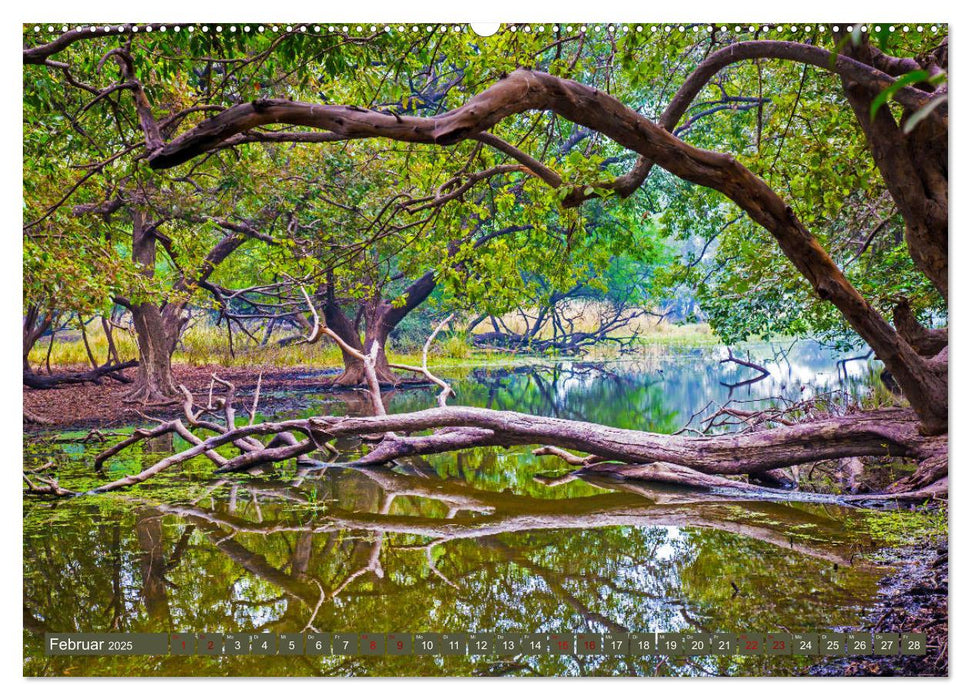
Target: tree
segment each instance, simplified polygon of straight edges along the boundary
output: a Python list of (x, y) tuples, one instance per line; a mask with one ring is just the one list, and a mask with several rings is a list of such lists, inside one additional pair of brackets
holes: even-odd
[[(572, 288), (580, 275), (598, 274), (623, 245), (631, 246), (634, 237), (579, 227), (583, 216), (571, 209), (558, 214), (552, 205), (564, 193), (541, 186), (530, 174), (561, 178), (537, 160), (527, 159), (525, 165), (501, 163), (504, 151), (523, 153), (498, 137), (482, 135), (482, 143), (464, 144), (446, 152), (426, 146), (381, 148), (349, 144), (323, 162), (293, 146), (318, 137), (283, 133), (258, 137), (268, 145), (261, 157), (239, 151), (250, 137), (237, 139), (192, 168), (222, 167), (223, 182), (234, 179), (227, 172), (247, 170), (245, 179), (279, 177), (289, 187), (277, 194), (263, 189), (264, 207), (289, 207), (288, 245), (263, 277), (249, 275), (243, 288), (203, 279), (200, 284), (214, 294), (228, 324), (241, 325), (254, 317), (295, 319), (307, 326), (305, 302), (299, 287), (306, 284), (330, 327), (357, 350), (379, 344), (378, 369), (381, 381), (395, 382), (384, 351), (387, 339), (405, 317), (434, 293), (445, 306), (484, 307), (499, 314), (534, 294), (539, 275), (557, 287)], [(144, 137), (156, 145), (183, 122), (219, 109), (217, 102), (236, 99), (248, 79), (267, 89), (368, 101), (392, 114), (434, 115), (450, 97), (511, 60), (503, 55), (508, 48), (524, 55), (541, 49), (548, 65), (568, 65), (559, 48), (543, 50), (544, 37), (509, 37), (509, 42), (472, 49), (481, 53), (473, 61), (461, 43), (429, 41), (434, 37), (378, 35), (358, 40), (347, 36), (310, 36), (298, 30), (246, 38), (180, 33), (161, 38), (124, 26), (116, 37), (72, 31), (49, 46), (25, 49), (25, 62), (64, 72), (66, 86), (46, 77), (31, 85), (39, 109), (65, 112), (58, 132), (77, 141), (72, 125), (96, 111), (107, 129), (124, 132), (135, 144), (130, 122), (121, 123), (117, 95), (131, 94)], [(566, 172), (599, 170), (601, 144), (588, 132), (574, 132), (555, 156)], [(89, 70), (97, 56), (96, 69), (110, 58), (119, 64), (121, 80), (80, 100), (74, 70)], [(609, 70), (610, 54), (599, 49), (583, 49), (583, 41), (570, 70)], [(141, 188), (159, 192), (201, 180), (202, 175), (177, 176), (170, 183), (141, 169), (137, 173)], [(365, 378), (359, 360), (344, 352), (345, 370), (337, 384), (361, 384)], [(155, 335), (178, 337), (180, 307), (171, 304), (160, 311), (170, 317)], [(544, 136), (535, 132), (535, 120), (522, 119), (515, 129), (517, 141), (539, 144)], [(346, 75), (364, 70), (382, 77), (375, 92), (367, 80), (347, 81)], [(323, 62), (307, 69), (302, 51), (322, 49)], [(88, 127), (88, 147), (101, 144)], [(69, 64), (53, 60), (53, 55), (69, 55)], [(88, 176), (102, 174), (98, 160)], [(388, 78), (408, 76), (406, 86)], [(77, 100), (76, 114), (63, 105)], [(162, 393), (172, 395), (165, 378)]]
[[(723, 193), (773, 236), (788, 259), (810, 283), (821, 298), (832, 303), (889, 368), (930, 434), (947, 430), (946, 354), (923, 358), (851, 284), (786, 202), (733, 156), (693, 148), (608, 95), (593, 88), (544, 73), (520, 69), (462, 105), (435, 118), (405, 117), (330, 105), (313, 105), (276, 99), (259, 100), (235, 106), (197, 126), (151, 154), (149, 161), (155, 169), (177, 166), (240, 134), (268, 124), (295, 124), (320, 128), (336, 139), (375, 137), (445, 145), (469, 139), (491, 128), (506, 117), (529, 110), (547, 110), (606, 136), (641, 155), (642, 163), (657, 164), (682, 179)], [(755, 58), (775, 58), (819, 66), (837, 74), (895, 202), (909, 220), (905, 236), (914, 262), (944, 297), (947, 290), (946, 165), (940, 148), (946, 131), (946, 105), (934, 104), (946, 88), (900, 86), (892, 95), (904, 111), (902, 122), (923, 110), (927, 114), (907, 136), (886, 103), (878, 106), (873, 124), (869, 123), (870, 104), (895, 83), (895, 74), (883, 72), (918, 65), (915, 59), (896, 61), (868, 43), (857, 49), (847, 42), (838, 56), (825, 49), (790, 42), (756, 41), (721, 50), (708, 57), (682, 87), (669, 109), (679, 116), (709, 78), (727, 64)], [(946, 42), (927, 59), (933, 67), (946, 62)]]
[[(926, 34), (920, 39), (880, 37), (884, 50), (870, 42), (864, 33), (837, 28), (831, 37), (809, 33), (805, 43), (780, 40), (732, 41), (716, 31), (703, 43), (671, 36), (652, 53), (649, 36), (630, 34), (618, 51), (632, 71), (595, 71), (598, 55), (588, 56), (590, 72), (578, 71), (581, 83), (556, 74), (574, 69), (561, 60), (559, 43), (547, 71), (519, 68), (445, 108), (440, 102), (433, 116), (399, 114), (394, 110), (260, 96), (234, 105), (162, 142), (146, 129), (145, 150), (149, 165), (158, 171), (174, 168), (227, 147), (255, 141), (339, 142), (366, 138), (449, 148), (476, 141), (496, 149), (548, 186), (564, 209), (580, 208), (589, 199), (632, 196), (656, 165), (680, 180), (719, 193), (772, 238), (780, 251), (821, 300), (831, 305), (892, 372), (918, 418), (922, 435), (939, 435), (947, 432), (947, 346), (927, 341), (930, 334), (911, 315), (897, 328), (855, 287), (784, 197), (732, 154), (694, 147), (673, 134), (695, 98), (725, 69), (741, 63), (792, 62), (830, 75), (828, 84), (848, 104), (889, 195), (904, 221), (904, 240), (914, 266), (945, 300), (947, 293), (947, 83), (941, 79), (947, 67), (947, 34)], [(529, 154), (528, 143), (514, 145), (502, 135), (528, 124), (540, 129), (544, 115), (555, 115), (547, 123), (551, 139), (562, 135), (561, 128), (580, 129), (584, 139), (595, 133), (615, 162), (585, 160), (580, 168), (565, 168), (553, 157), (544, 162)], [(694, 65), (655, 122), (617, 98), (628, 98), (639, 107), (645, 94), (638, 85), (642, 74), (664, 70), (674, 57)], [(472, 441), (511, 439), (512, 435), (497, 433), (496, 417), (445, 408), (428, 423), (400, 418), (377, 421), (394, 430), (439, 424), (494, 432), (493, 437), (469, 433)], [(780, 428), (779, 433), (733, 444), (763, 449), (768, 439), (793, 454), (791, 440), (819, 439), (808, 452), (819, 455), (854, 449), (825, 433), (834, 426), (818, 425), (807, 434)], [(848, 421), (874, 437), (881, 432), (867, 421), (892, 423), (898, 419), (885, 415)], [(922, 452), (928, 480), (936, 479), (947, 464)], [(528, 420), (520, 439), (546, 437), (567, 426), (530, 429)], [(631, 154), (637, 158), (628, 172), (616, 173), (615, 163), (629, 162)], [(906, 444), (922, 441), (906, 430), (895, 438)], [(429, 442), (460, 444), (453, 432)], [(564, 436), (562, 445), (579, 449), (580, 442)], [(764, 458), (755, 469), (774, 469)], [(712, 446), (698, 443), (692, 450), (712, 450)], [(668, 459), (652, 451), (644, 459)], [(601, 446), (601, 457), (618, 453)], [(640, 50), (655, 58), (640, 61)], [(815, 45), (831, 41), (835, 49)], [(908, 51), (902, 57), (887, 50)], [(938, 347), (931, 357), (921, 353)], [(506, 64), (496, 59), (496, 71)]]

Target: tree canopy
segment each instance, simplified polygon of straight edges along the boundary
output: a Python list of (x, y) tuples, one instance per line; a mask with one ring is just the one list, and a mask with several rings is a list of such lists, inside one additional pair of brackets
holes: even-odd
[[(354, 300), (363, 300), (364, 345), (384, 340), (399, 314), (435, 291), (444, 306), (499, 312), (536, 293), (539, 275), (560, 290), (605, 272), (620, 256), (648, 262), (664, 259), (663, 240), (684, 258), (657, 275), (658, 289), (690, 286), (724, 340), (776, 333), (814, 333), (846, 344), (861, 335), (897, 378), (929, 431), (945, 425), (946, 357), (926, 358), (916, 348), (921, 326), (947, 315), (947, 26), (916, 32), (857, 26), (617, 26), (509, 25), (488, 39), (451, 25), (333, 27), (256, 25), (64, 28), (57, 37), (24, 30), (26, 304), (96, 307), (108, 298), (167, 297), (209, 292), (224, 306), (227, 290), (289, 279), (319, 282), (314, 295), (334, 300), (328, 324)], [(139, 261), (111, 231), (133, 225), (120, 211), (135, 212), (167, 256)], [(249, 256), (221, 256), (227, 266), (209, 270), (206, 257), (232, 235), (246, 237)], [(85, 287), (66, 292), (60, 279), (81, 265), (93, 273)], [(85, 211), (103, 215), (104, 225), (80, 218)]]

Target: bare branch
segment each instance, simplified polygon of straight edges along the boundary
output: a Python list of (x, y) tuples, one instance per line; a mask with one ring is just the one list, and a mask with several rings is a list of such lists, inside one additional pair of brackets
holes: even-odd
[(415, 367), (410, 365), (389, 363), (390, 367), (412, 372), (423, 375), (430, 381), (439, 386), (442, 390), (437, 399), (439, 407), (446, 407), (449, 396), (455, 396), (454, 390), (443, 380), (432, 374), (428, 367), (428, 354), (430, 347), (436, 336), (452, 319), (454, 315), (450, 315), (437, 325), (424, 344), (422, 354), (422, 363), (421, 367)]

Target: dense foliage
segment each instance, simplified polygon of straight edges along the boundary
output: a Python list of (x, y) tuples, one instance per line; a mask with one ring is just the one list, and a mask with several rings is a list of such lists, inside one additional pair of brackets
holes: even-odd
[[(812, 334), (845, 343), (856, 337), (839, 314), (820, 299), (771, 242), (771, 237), (718, 194), (658, 172), (628, 199), (610, 196), (568, 209), (557, 205), (577, 185), (592, 193), (599, 181), (630, 169), (635, 155), (602, 136), (554, 116), (529, 113), (508, 117), (494, 134), (559, 172), (564, 184), (552, 189), (490, 145), (469, 141), (447, 147), (367, 141), (312, 145), (286, 142), (289, 129), (275, 129), (280, 142), (228, 147), (172, 171), (152, 172), (145, 164), (133, 79), (139, 82), (165, 139), (237, 102), (265, 97), (354, 105), (405, 115), (431, 116), (455, 108), (517, 66), (528, 66), (599, 88), (656, 119), (688, 73), (712, 51), (741, 39), (780, 38), (834, 48), (827, 27), (731, 28), (632, 26), (507, 26), (488, 39), (453, 26), (345, 27), (231, 25), (117, 33), (84, 38), (24, 72), (25, 304), (75, 311), (104, 310), (120, 295), (130, 300), (184, 298), (212, 307), (213, 297), (192, 275), (225, 232), (219, 221), (244, 222), (271, 240), (248, 242), (211, 275), (223, 291), (295, 278), (328, 283), (345, 304), (379, 295), (393, 299), (427, 271), (435, 272), (435, 308), (497, 314), (582, 282), (605, 293), (629, 293), (624, 277), (650, 269), (647, 304), (694, 293), (706, 318), (728, 343), (751, 335)], [(696, 100), (675, 133), (696, 146), (732, 153), (783, 196), (847, 273), (852, 283), (886, 315), (902, 296), (925, 318), (946, 314), (943, 300), (915, 268), (902, 240), (903, 225), (832, 74), (799, 64), (759, 59), (721, 70)], [(149, 275), (131, 260), (130, 208), (140, 208), (159, 223), (164, 252)], [(879, 34), (880, 46), (889, 53), (912, 56), (931, 49), (947, 35), (945, 28)], [(36, 46), (55, 37), (26, 26), (24, 46)], [(106, 216), (79, 212), (121, 199), (125, 205)]]

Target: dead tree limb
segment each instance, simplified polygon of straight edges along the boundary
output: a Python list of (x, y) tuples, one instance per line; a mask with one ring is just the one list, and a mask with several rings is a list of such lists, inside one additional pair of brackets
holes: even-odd
[[(205, 454), (223, 445), (233, 443), (244, 453), (217, 467), (224, 472), (287, 460), (314, 451), (316, 445), (338, 437), (384, 436), (372, 450), (352, 465), (375, 466), (408, 456), (448, 452), (477, 446), (549, 445), (595, 455), (600, 459), (620, 462), (617, 472), (630, 465), (659, 464), (686, 467), (702, 474), (722, 476), (754, 474), (807, 462), (851, 456), (900, 456), (927, 462), (946, 454), (947, 439), (922, 436), (914, 412), (904, 409), (881, 409), (747, 433), (696, 437), (663, 435), (567, 420), (470, 407), (447, 407), (402, 414), (356, 417), (319, 417), (260, 423), (227, 429), (157, 463), (140, 474), (94, 490), (99, 493), (142, 481), (167, 468)], [(177, 430), (173, 420), (150, 431), (143, 431), (99, 455), (98, 464), (139, 440)], [(256, 437), (283, 433), (301, 434), (306, 438), (286, 445), (263, 445)], [(397, 435), (436, 429), (431, 435)]]
[[(163, 459), (143, 471), (95, 488), (86, 493), (102, 493), (138, 484), (175, 465), (203, 456), (213, 462), (217, 473), (241, 471), (296, 458), (306, 470), (329, 465), (306, 457), (315, 450), (336, 451), (329, 443), (336, 438), (352, 437), (378, 441), (367, 453), (345, 467), (376, 468), (406, 457), (450, 452), (475, 447), (509, 447), (517, 445), (541, 445), (536, 454), (552, 454), (584, 469), (703, 488), (756, 492), (771, 497), (772, 491), (725, 477), (764, 474), (777, 469), (827, 459), (870, 456), (916, 459), (921, 465), (914, 477), (897, 491), (940, 493), (947, 466), (947, 436), (923, 436), (917, 415), (910, 409), (882, 409), (844, 415), (814, 416), (803, 422), (792, 420), (785, 410), (795, 411), (796, 404), (767, 417), (735, 408), (723, 407), (713, 415), (727, 415), (748, 425), (739, 432), (693, 437), (642, 432), (577, 421), (471, 407), (450, 407), (445, 404), (452, 389), (427, 369), (427, 353), (432, 341), (449, 319), (439, 323), (425, 345), (422, 367), (401, 366), (424, 374), (442, 388), (437, 408), (391, 416), (384, 410), (374, 364), (375, 350), (364, 356), (375, 414), (370, 416), (317, 417), (236, 425), (235, 385), (213, 374), (213, 382), (224, 388), (224, 396), (211, 397), (205, 409), (196, 410), (191, 392), (181, 386), (186, 424), (180, 419), (165, 421), (150, 430), (141, 430), (98, 455), (94, 464), (99, 470), (106, 460), (137, 442), (173, 432), (190, 441), (191, 447)], [(28, 480), (29, 492), (56, 497), (79, 494), (41, 480)], [(201, 419), (204, 412), (222, 409), (224, 424)], [(241, 454), (227, 459), (216, 451), (224, 445), (233, 445)], [(198, 437), (189, 428), (216, 433), (205, 439)], [(318, 320), (311, 335), (329, 332)], [(785, 492), (789, 500), (807, 497)]]
[(120, 364), (108, 364), (83, 372), (45, 376), (25, 371), (23, 375), (23, 384), (29, 388), (43, 390), (53, 389), (60, 386), (100, 381), (101, 378), (108, 377), (124, 383), (130, 383), (130, 379), (120, 373), (124, 370), (138, 366), (138, 360), (131, 360)]
[(770, 372), (764, 367), (748, 360), (741, 359), (734, 356), (730, 348), (728, 349), (728, 358), (720, 360), (720, 364), (732, 363), (752, 369), (758, 372), (758, 376), (738, 382), (732, 383), (720, 382), (721, 385), (732, 389), (756, 383), (770, 376)]

